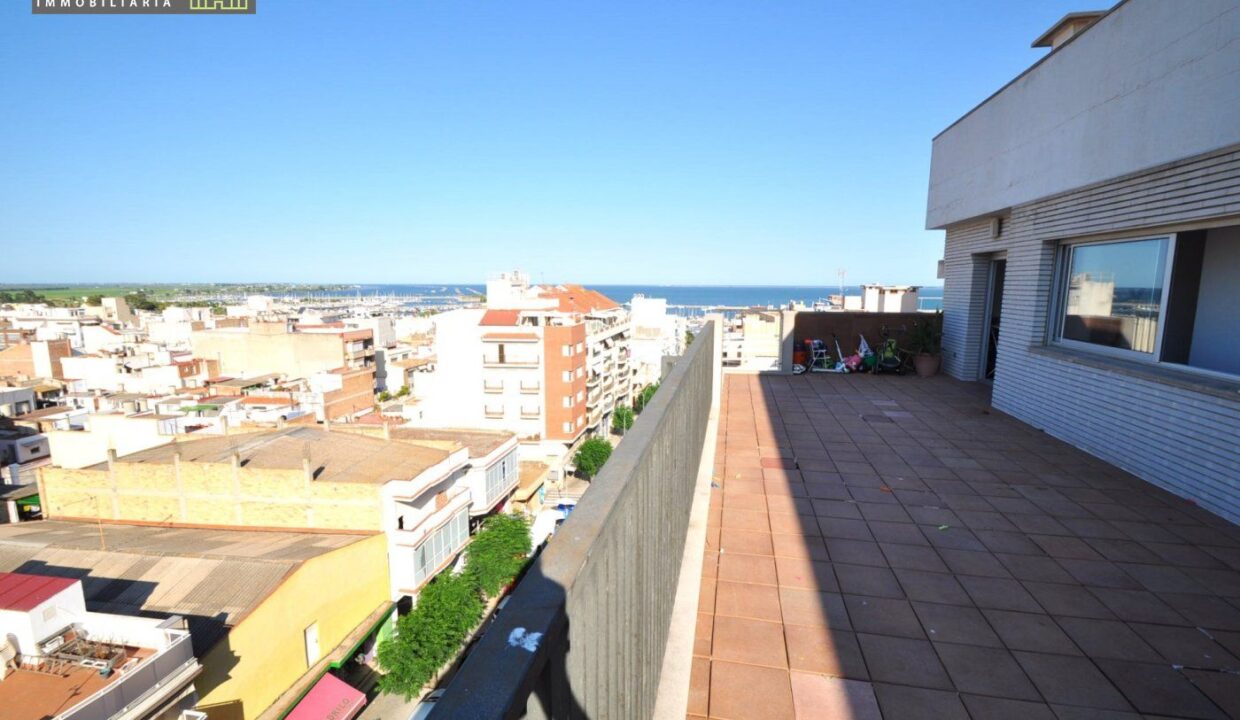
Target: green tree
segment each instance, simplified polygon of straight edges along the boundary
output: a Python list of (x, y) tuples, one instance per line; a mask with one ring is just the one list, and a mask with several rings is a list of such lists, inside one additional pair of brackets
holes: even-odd
[(612, 446), (607, 440), (597, 437), (593, 437), (584, 441), (574, 456), (574, 464), (578, 475), (588, 480), (597, 475), (612, 453)]
[(164, 309), (165, 304), (154, 301), (148, 298), (144, 291), (139, 290), (131, 293), (124, 296), (127, 303), (130, 307), (137, 310), (154, 311), (160, 311)]
[(389, 401), (392, 397), (390, 393), (386, 390), (379, 393), (377, 398), (379, 402), (385, 402)]
[(85, 303), (87, 305), (96, 307), (102, 305), (102, 295), (95, 294), (87, 297)]
[(634, 403), (634, 409), (640, 414), (650, 402), (660, 385), (657, 382), (644, 388), (637, 396)]
[(622, 433), (631, 428), (634, 422), (634, 413), (632, 409), (626, 406), (617, 406), (614, 411), (612, 417), (612, 427), (615, 432)]
[(532, 545), (528, 519), (523, 516), (502, 513), (488, 518), (469, 546), (464, 574), (470, 578), (486, 597), (496, 597), (502, 588), (512, 582), (522, 569), (532, 549)]
[(444, 572), (423, 589), (413, 610), (398, 620), (395, 635), (381, 642), (378, 649), (379, 664), (385, 673), (379, 680), (379, 688), (384, 693), (401, 695), (408, 701), (419, 693), (422, 688), (461, 647), (470, 631), (476, 626), (484, 611), (484, 603), (472, 578)]
[(695, 336), (691, 331), (685, 331), (685, 344), (686, 348), (690, 346), (694, 340)]

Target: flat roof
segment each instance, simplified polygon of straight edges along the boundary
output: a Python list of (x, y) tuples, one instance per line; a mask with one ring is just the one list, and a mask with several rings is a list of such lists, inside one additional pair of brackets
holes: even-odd
[(506, 442), (515, 437), (514, 433), (506, 431), (493, 431), (473, 429), (439, 428), (420, 428), (396, 427), (389, 430), (391, 438), (396, 440), (442, 442), (457, 442), (467, 447), (471, 458), (483, 457), (493, 452)]
[(546, 463), (535, 461), (520, 461), (519, 466), (519, 483), (513, 497), (520, 501), (528, 501), (537, 489), (545, 483), (549, 468)]
[[(448, 458), (450, 450), (394, 441), (352, 432), (332, 432), (311, 426), (295, 426), (266, 432), (217, 436), (164, 445), (119, 457), (120, 463), (172, 464), (178, 451), (182, 463), (231, 463), (234, 452), (238, 453), (243, 467), (271, 469), (302, 469), (304, 458), (308, 452), (316, 482), (383, 483), (396, 479), (411, 479)], [(99, 463), (89, 469), (106, 471), (107, 463)]]
[(142, 616), (184, 615), (190, 625), (195, 653), (200, 656), (259, 604), (305, 561), (365, 539), (368, 535), (225, 530), (46, 520), (0, 525), (0, 571), (36, 574), (82, 581), (88, 610)]

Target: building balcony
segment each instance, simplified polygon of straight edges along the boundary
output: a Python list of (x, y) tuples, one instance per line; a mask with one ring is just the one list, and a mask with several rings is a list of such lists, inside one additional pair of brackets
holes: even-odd
[[(1237, 688), (1235, 630), (1240, 627), (1240, 529), (1226, 520), (991, 408), (988, 386), (937, 376), (721, 373), (714, 326), (710, 324), (687, 350), (561, 530), (573, 543), (550, 542), (513, 593), (506, 608), (455, 676), (431, 717), (583, 717), (820, 718), (1071, 717), (1228, 717)], [(542, 632), (535, 644), (508, 642)]]
[(515, 358), (484, 354), (482, 358), (483, 367), (492, 368), (537, 369), (540, 365), (538, 358)]
[(389, 533), (393, 544), (404, 547), (418, 547), (436, 530), (441, 527), (462, 509), (470, 504), (471, 495), (468, 486), (461, 484), (443, 492), (436, 499), (435, 508), (412, 527), (394, 530)]

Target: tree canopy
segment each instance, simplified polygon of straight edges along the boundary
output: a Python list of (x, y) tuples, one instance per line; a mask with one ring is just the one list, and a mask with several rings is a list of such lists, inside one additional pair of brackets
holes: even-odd
[(587, 479), (593, 478), (602, 468), (612, 453), (612, 446), (607, 440), (597, 437), (593, 437), (584, 441), (574, 456), (574, 464), (578, 475)]
[(634, 413), (632, 409), (627, 406), (617, 406), (613, 412), (612, 419), (612, 428), (617, 432), (624, 432), (631, 428), (634, 422)]

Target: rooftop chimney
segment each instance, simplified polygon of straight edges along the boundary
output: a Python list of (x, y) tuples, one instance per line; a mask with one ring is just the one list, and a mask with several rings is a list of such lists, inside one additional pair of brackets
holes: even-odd
[(1085, 11), (1068, 13), (1034, 41), (1031, 47), (1036, 48), (1044, 47), (1049, 48), (1053, 51), (1057, 49), (1063, 44), (1087, 28), (1100, 18), (1107, 14), (1107, 11)]

